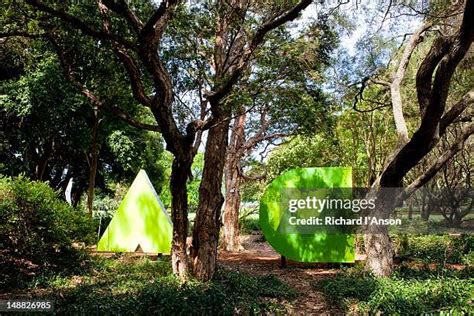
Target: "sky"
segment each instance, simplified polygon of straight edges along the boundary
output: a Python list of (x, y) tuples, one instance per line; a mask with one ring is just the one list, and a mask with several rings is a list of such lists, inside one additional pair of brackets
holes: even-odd
[[(390, 1), (371, 1), (349, 0), (347, 4), (341, 4), (338, 9), (341, 14), (348, 15), (354, 17), (357, 23), (351, 33), (345, 32), (341, 38), (341, 46), (347, 50), (350, 55), (357, 54), (356, 44), (363, 36), (369, 32), (373, 33), (376, 32), (385, 33), (389, 36), (404, 34), (409, 33), (416, 29), (421, 22), (420, 17), (406, 16), (402, 16), (397, 18), (393, 18), (392, 11), (389, 12), (384, 21), (384, 17)], [(302, 16), (299, 23), (305, 23), (312, 18), (317, 18), (318, 14), (322, 11), (322, 6), (316, 1), (303, 11)], [(331, 8), (336, 7), (339, 2), (345, 2), (341, 0), (337, 1), (330, 1), (326, 0), (324, 6)]]

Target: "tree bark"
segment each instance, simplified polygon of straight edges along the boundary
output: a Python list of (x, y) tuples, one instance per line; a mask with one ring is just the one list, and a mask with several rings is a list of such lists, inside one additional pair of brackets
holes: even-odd
[(242, 158), (242, 150), (245, 139), (245, 128), (246, 114), (243, 108), (241, 110), (241, 115), (235, 119), (228, 151), (225, 168), (225, 191), (226, 189), (225, 205), (223, 213), (223, 248), (228, 251), (236, 251), (241, 250), (239, 228), (239, 213), (241, 197), (240, 191), (240, 187), (242, 179), (240, 162)]
[(367, 256), (366, 264), (374, 275), (383, 277), (390, 276), (393, 271), (393, 254), (392, 243), (389, 236), (387, 227), (383, 226), (374, 226), (364, 236), (365, 247)]
[(224, 200), (222, 193), (222, 188), (223, 172), (225, 161), (228, 138), (229, 122), (230, 112), (223, 115), (219, 115), (218, 123), (209, 129), (206, 146), (203, 174), (199, 191), (200, 195), (200, 199), (193, 231), (193, 239), (191, 253), (193, 264), (193, 272), (195, 277), (202, 281), (207, 281), (211, 279), (214, 274), (217, 261), (217, 253), (219, 234), (221, 223), (221, 210)]
[[(393, 254), (394, 254), (390, 237), (388, 233), (388, 227), (384, 225), (368, 225), (364, 227), (364, 240), (367, 257), (366, 265), (374, 275), (383, 277), (390, 276), (393, 271)], [(375, 217), (379, 219), (386, 218), (391, 214), (392, 214), (395, 206), (396, 195), (394, 195), (392, 190), (385, 190), (381, 187), (377, 187), (372, 189), (367, 198), (375, 197), (376, 204), (374, 210), (365, 216)]]
[(173, 273), (179, 276), (181, 280), (187, 280), (189, 271), (188, 270), (187, 245), (186, 242), (188, 234), (188, 212), (187, 189), (186, 183), (191, 171), (191, 167), (192, 161), (181, 161), (175, 158), (172, 165), (172, 171), (170, 181), (170, 189), (172, 197), (172, 213), (173, 231), (172, 252), (171, 256)]
[(224, 228), (223, 248), (228, 251), (240, 251), (242, 248), (240, 242), (239, 213), (241, 199), (240, 190), (241, 176), (235, 173), (235, 167), (230, 167), (229, 173), (232, 173), (229, 180), (226, 179), (226, 194), (225, 205), (223, 215), (223, 222)]
[(430, 21), (422, 25), (410, 38), (410, 39), (406, 45), (398, 66), (392, 75), (392, 81), (390, 84), (390, 88), (392, 105), (393, 115), (397, 132), (399, 139), (400, 145), (405, 144), (409, 140), (407, 127), (403, 112), (401, 92), (401, 85), (412, 54), (416, 47), (423, 39), (422, 34), (433, 25)]
[(97, 107), (94, 107), (93, 120), (91, 143), (91, 156), (89, 168), (89, 178), (87, 198), (87, 207), (89, 214), (89, 216), (93, 217), (93, 208), (94, 192), (96, 177), (98, 166), (98, 158), (97, 137), (97, 133), (99, 124), (98, 117)]

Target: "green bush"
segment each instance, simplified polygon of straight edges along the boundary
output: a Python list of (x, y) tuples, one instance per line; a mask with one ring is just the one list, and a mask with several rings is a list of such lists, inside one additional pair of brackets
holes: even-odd
[(259, 221), (258, 217), (256, 218), (251, 217), (247, 217), (239, 220), (240, 233), (243, 235), (246, 234), (250, 234), (255, 231), (260, 231)]
[(468, 253), (463, 255), (461, 259), (461, 262), (466, 265), (473, 266), (474, 266), (474, 251), (472, 251)]
[(24, 282), (43, 273), (67, 269), (74, 269), (82, 258), (85, 255), (71, 246), (74, 241), (92, 242), (94, 238), (93, 226), (91, 221), (83, 211), (74, 209), (64, 202), (60, 200), (57, 194), (46, 183), (31, 181), (23, 177), (14, 178), (0, 177), (0, 267), (1, 272), (0, 287), (4, 288), (11, 286), (19, 287)]
[(472, 301), (474, 297), (474, 281), (471, 277), (473, 271), (450, 271), (441, 276), (439, 272), (420, 270), (411, 271), (407, 269), (402, 272), (398, 271), (392, 278), (376, 278), (365, 272), (353, 269), (349, 269), (338, 274), (335, 278), (323, 280), (315, 284), (317, 288), (321, 289), (329, 300), (343, 308), (348, 312), (356, 312), (364, 314), (375, 314), (381, 312), (388, 315), (397, 314), (420, 314), (444, 311), (453, 311), (461, 313), (473, 312)]
[(451, 268), (448, 266), (437, 265), (436, 267), (428, 267), (421, 265), (414, 265), (410, 262), (406, 262), (399, 265), (392, 276), (398, 279), (407, 279), (422, 280), (444, 278), (466, 279), (471, 277), (474, 273), (474, 266), (467, 266), (462, 269)]
[(468, 235), (453, 236), (449, 235), (436, 235), (414, 236), (400, 235), (402, 236), (397, 236), (395, 243), (397, 257), (402, 260), (410, 260), (428, 263), (436, 263), (440, 264), (451, 263), (462, 263), (469, 258), (469, 254), (474, 251), (474, 235)]
[(327, 294), (329, 300), (336, 304), (342, 303), (345, 299), (350, 298), (363, 301), (373, 293), (377, 288), (377, 284), (374, 278), (370, 274), (366, 274), (356, 269), (346, 269), (340, 274), (339, 274), (333, 279), (322, 280), (320, 283), (314, 285), (323, 290), (323, 292)]

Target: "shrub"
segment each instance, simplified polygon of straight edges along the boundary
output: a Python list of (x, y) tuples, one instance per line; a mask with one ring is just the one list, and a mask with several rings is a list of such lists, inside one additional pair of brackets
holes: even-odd
[(31, 181), (21, 176), (17, 178), (0, 177), (0, 246), (0, 266), (1, 272), (0, 287), (12, 286), (19, 287), (24, 282), (38, 274), (61, 270), (76, 267), (76, 264), (84, 255), (72, 247), (72, 241), (92, 241), (94, 234), (92, 222), (83, 211), (74, 209), (59, 199), (58, 195), (46, 183)]
[(405, 314), (419, 314), (444, 310), (454, 310), (467, 312), (468, 304), (471, 299), (472, 292), (474, 289), (472, 280), (444, 279), (413, 280), (406, 280), (382, 279), (378, 280), (379, 284), (379, 288), (366, 303), (366, 309), (373, 311), (381, 311), (388, 314), (398, 313)]
[(447, 311), (462, 312), (467, 313), (472, 312), (472, 301), (474, 297), (474, 280), (470, 277), (470, 273), (451, 271), (442, 276), (423, 270), (398, 272), (392, 278), (376, 278), (367, 273), (351, 269), (340, 273), (333, 279), (327, 279), (314, 284), (324, 292), (328, 299), (348, 311), (366, 314), (374, 314), (381, 313), (390, 315), (395, 314), (420, 314)]
[(241, 234), (251, 234), (251, 233), (256, 231), (260, 231), (259, 220), (258, 218), (246, 217), (247, 218), (243, 218), (239, 219), (239, 223), (240, 231)]
[(314, 284), (321, 289), (327, 294), (328, 300), (335, 304), (339, 304), (348, 298), (350, 298), (362, 301), (370, 297), (377, 288), (377, 282), (371, 275), (355, 269), (347, 269), (333, 279), (323, 280), (319, 283)]
[(451, 263), (462, 263), (464, 258), (468, 258), (470, 253), (474, 252), (474, 235), (468, 235), (453, 236), (447, 235), (436, 235), (414, 236), (400, 235), (402, 236), (397, 236), (395, 243), (397, 256), (402, 260), (412, 260), (427, 263), (436, 263), (440, 264)]

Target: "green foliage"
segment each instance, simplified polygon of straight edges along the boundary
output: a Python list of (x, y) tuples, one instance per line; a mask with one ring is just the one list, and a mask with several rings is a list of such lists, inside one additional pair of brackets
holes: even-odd
[(342, 113), (336, 115), (334, 126), (330, 131), (321, 131), (312, 135), (300, 136), (295, 137), (285, 144), (272, 151), (266, 163), (269, 179), (273, 179), (287, 170), (299, 167), (351, 166), (353, 170), (353, 181), (355, 187), (365, 187), (371, 184), (382, 169), (386, 157), (395, 143), (393, 128), (386, 122), (391, 119), (390, 112), (382, 111), (367, 113), (359, 113), (352, 110), (343, 110)]
[(72, 247), (72, 242), (77, 241), (93, 242), (95, 238), (92, 221), (82, 209), (74, 209), (64, 202), (60, 200), (57, 194), (46, 183), (30, 181), (21, 176), (17, 178), (0, 177), (0, 262), (1, 272), (0, 287), (7, 287), (11, 286), (20, 287), (36, 274), (43, 274), (54, 271), (73, 270), (80, 265), (82, 255), (80, 251), (76, 250)]
[(240, 234), (244, 235), (249, 234), (256, 231), (260, 231), (259, 221), (258, 217), (248, 217), (240, 219), (239, 218), (239, 222)]
[[(365, 187), (370, 186), (383, 169), (387, 158), (396, 143), (396, 138), (393, 124), (388, 124), (392, 119), (392, 113), (386, 109), (364, 113), (360, 113), (347, 108), (338, 118), (335, 133), (335, 142), (337, 145), (336, 151), (330, 153), (329, 157), (336, 159), (343, 165), (352, 167), (354, 174), (354, 186), (359, 187)], [(377, 99), (381, 97), (378, 95), (384, 91), (376, 88), (367, 91), (372, 98)], [(372, 107), (372, 105), (363, 102), (362, 108)]]
[(366, 275), (361, 272), (360, 267), (352, 269), (348, 269), (339, 274), (333, 279), (322, 280), (321, 282), (315, 284), (318, 289), (322, 289), (325, 294), (327, 295), (329, 300), (334, 303), (342, 302), (344, 299), (349, 298), (360, 300), (366, 300), (377, 288), (376, 282), (374, 280), (370, 275)]
[(427, 263), (436, 263), (440, 264), (451, 263), (463, 263), (464, 259), (468, 261), (474, 251), (474, 236), (466, 234), (466, 235), (457, 236), (441, 235), (411, 236), (403, 235), (397, 238), (395, 243), (397, 256), (403, 260), (412, 260)]
[(89, 129), (86, 122), (90, 114), (90, 108), (80, 94), (64, 81), (61, 70), (54, 55), (43, 52), (42, 59), (27, 68), (28, 72), (16, 80), (0, 82), (0, 108), (2, 127), (3, 149), (0, 153), (0, 160), (10, 162), (6, 164), (0, 164), (0, 170), (1, 174), (15, 175), (24, 172), (31, 177), (38, 179), (47, 177), (48, 168), (42, 168), (42, 162), (46, 160), (59, 169), (70, 165), (69, 169), (74, 169), (74, 165), (87, 170), (85, 161), (82, 165), (74, 159), (79, 155), (84, 161), (84, 153), (87, 149), (90, 136)]
[(92, 274), (73, 277), (61, 277), (49, 279), (43, 286), (47, 286), (51, 297), (57, 300), (56, 305), (60, 314), (92, 314), (99, 313), (144, 314), (210, 315), (212, 314), (231, 315), (235, 313), (252, 314), (274, 311), (280, 307), (266, 303), (267, 298), (291, 299), (296, 295), (293, 289), (282, 283), (275, 276), (251, 276), (243, 273), (219, 270), (213, 281), (206, 284), (191, 280), (183, 284), (178, 281), (172, 274), (169, 261), (160, 261), (154, 262), (147, 259), (140, 259), (136, 261), (122, 261), (114, 259), (96, 259), (95, 267)]
[[(192, 165), (191, 169), (193, 177), (189, 180), (187, 184), (188, 196), (188, 204), (190, 212), (196, 212), (199, 201), (199, 189), (204, 163), (204, 153), (197, 153)], [(161, 161), (164, 172), (164, 178), (165, 183), (169, 183), (171, 174), (171, 169), (173, 157), (170, 153), (164, 153), (163, 158)], [(171, 208), (171, 194), (169, 186), (163, 186), (160, 195), (160, 197), (163, 203), (167, 208)]]
[[(37, 62), (27, 66), (28, 72), (19, 78), (1, 83), (0, 113), (2, 113), (2, 135), (4, 139), (0, 144), (2, 161), (8, 161), (8, 164), (0, 163), (0, 173), (11, 175), (17, 175), (22, 172), (35, 179), (48, 180), (53, 188), (60, 188), (64, 190), (70, 177), (74, 177), (73, 199), (75, 203), (87, 186), (89, 166), (86, 154), (90, 152), (92, 110), (90, 105), (78, 91), (64, 80), (61, 69), (55, 56), (43, 48), (34, 48), (29, 56)], [(97, 141), (99, 149), (99, 167), (96, 184), (106, 193), (107, 187), (104, 182), (108, 180), (118, 182), (130, 183), (140, 169), (146, 169), (159, 192), (163, 184), (163, 170), (161, 166), (163, 143), (160, 134), (132, 128), (106, 113), (99, 113), (100, 121)], [(130, 103), (130, 98), (122, 102)]]
[(155, 189), (159, 193), (164, 183), (165, 176), (161, 160), (166, 158), (163, 154), (163, 144), (161, 136), (156, 132), (122, 129), (112, 130), (107, 139), (107, 147), (115, 158), (115, 162), (121, 170), (122, 177), (112, 174), (108, 176), (111, 178), (120, 181), (127, 180), (131, 182), (141, 169), (144, 169), (152, 180)]
[(468, 265), (469, 266), (473, 266), (474, 268), (474, 251), (470, 251), (469, 253), (462, 255), (461, 260), (462, 264)]
[(341, 166), (340, 162), (337, 158), (337, 156), (331, 157), (331, 152), (337, 153), (336, 152), (337, 145), (319, 135), (311, 137), (298, 136), (294, 138), (288, 143), (279, 147), (272, 152), (267, 163), (268, 171), (270, 179), (275, 178), (287, 170), (295, 168), (327, 166)]
[(433, 313), (443, 311), (448, 311), (468, 313), (473, 311), (471, 302), (474, 297), (474, 282), (467, 273), (463, 275), (453, 271), (450, 276), (437, 276), (429, 273), (429, 278), (417, 278), (413, 276), (417, 274), (413, 272), (397, 273), (393, 278), (376, 278), (357, 268), (352, 268), (339, 273), (335, 278), (323, 280), (315, 284), (315, 287), (322, 290), (330, 301), (342, 307), (348, 312), (366, 313), (403, 314), (414, 314)]

